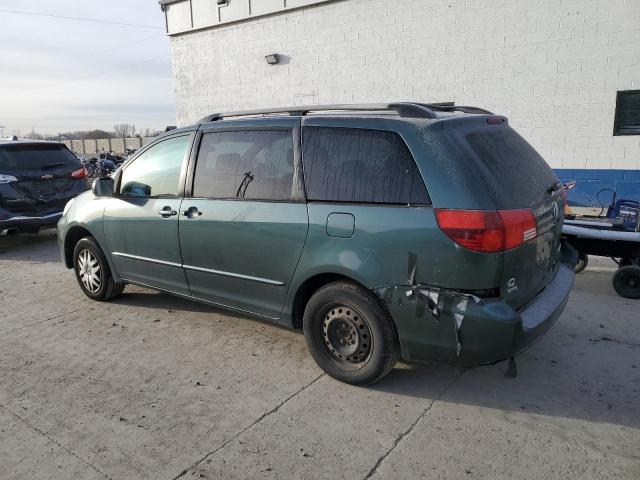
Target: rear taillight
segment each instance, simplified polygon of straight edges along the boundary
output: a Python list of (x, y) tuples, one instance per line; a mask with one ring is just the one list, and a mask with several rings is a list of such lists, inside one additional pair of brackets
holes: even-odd
[(443, 232), (458, 244), (473, 251), (488, 253), (496, 253), (515, 248), (537, 237), (536, 219), (531, 209), (512, 210), (467, 210), (435, 209), (438, 224)]
[(72, 172), (71, 175), (72, 178), (79, 179), (87, 177), (87, 171), (84, 167), (82, 168)]

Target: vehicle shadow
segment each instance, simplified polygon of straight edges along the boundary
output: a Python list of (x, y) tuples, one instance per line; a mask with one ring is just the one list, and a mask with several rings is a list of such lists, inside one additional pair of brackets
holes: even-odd
[(125, 290), (122, 296), (112, 301), (112, 303), (134, 307), (150, 308), (175, 312), (204, 313), (223, 315), (228, 318), (236, 319), (239, 321), (253, 321), (273, 327), (292, 331), (290, 329), (266, 319), (236, 312), (202, 302), (187, 299), (174, 295), (141, 287), (129, 285)]
[[(519, 375), (515, 378), (505, 378), (506, 362), (467, 369), (442, 365), (406, 365), (401, 363), (386, 377), (378, 383), (366, 388), (398, 395), (478, 406), (509, 412), (527, 413), (544, 417), (558, 417), (621, 425), (627, 427), (640, 428), (640, 405), (637, 401), (640, 382), (640, 349), (636, 346), (620, 345), (614, 342), (595, 342), (571, 322), (560, 322), (543, 339), (517, 358)], [(276, 328), (285, 328), (273, 323), (162, 293), (143, 289), (127, 293), (115, 302), (123, 305), (188, 312), (221, 314), (239, 321), (254, 321)], [(434, 392), (433, 385), (435, 379), (447, 388)]]
[(4, 236), (0, 236), (0, 262), (5, 261), (51, 262), (61, 262), (60, 257), (55, 229), (43, 230), (36, 234), (21, 234)]
[[(583, 420), (595, 423), (617, 424), (624, 427), (640, 429), (640, 405), (637, 400), (640, 389), (640, 350), (638, 346), (621, 345), (612, 341), (606, 342), (577, 336), (569, 326), (557, 327), (531, 348), (516, 358), (518, 373), (517, 378), (506, 378), (507, 365), (506, 361), (492, 365), (465, 369), (441, 365), (399, 366), (371, 389), (414, 397), (483, 407), (508, 412), (527, 413), (536, 416)], [(444, 381), (445, 388), (434, 395), (432, 379), (450, 377), (450, 382)], [(557, 340), (568, 335), (575, 337), (572, 345)], [(560, 425), (557, 420), (552, 420), (553, 425)]]

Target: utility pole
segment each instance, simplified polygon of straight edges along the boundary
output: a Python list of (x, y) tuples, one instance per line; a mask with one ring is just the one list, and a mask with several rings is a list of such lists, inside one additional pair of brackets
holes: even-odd
[(6, 127), (2, 125), (0, 125), (0, 138), (3, 138), (4, 136), (4, 130)]

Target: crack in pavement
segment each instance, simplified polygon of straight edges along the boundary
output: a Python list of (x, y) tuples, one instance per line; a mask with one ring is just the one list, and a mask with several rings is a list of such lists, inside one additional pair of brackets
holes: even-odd
[(192, 465), (186, 468), (171, 480), (176, 480), (187, 474), (189, 470), (195, 469), (200, 464), (213, 455), (222, 449), (231, 442), (267, 417), (276, 412), (289, 401), (310, 387), (326, 374), (323, 373), (319, 375), (308, 384), (303, 387), (292, 394), (269, 411), (264, 413), (257, 419), (249, 425), (241, 430), (235, 435), (224, 442), (212, 451), (206, 454), (200, 459)]
[(80, 308), (75, 310), (63, 313), (46, 319), (37, 321), (32, 323), (21, 326), (8, 331), (0, 332), (0, 336), (2, 336), (21, 330), (55, 319), (83, 310), (85, 308)]
[(398, 435), (394, 441), (390, 449), (379, 458), (374, 466), (369, 471), (365, 477), (365, 480), (370, 479), (379, 469), (387, 458), (412, 431), (418, 424), (422, 420), (426, 417), (433, 407), (449, 389), (449, 388), (455, 384), (467, 369), (464, 369), (459, 372), (452, 381), (448, 383), (423, 411), (409, 427), (408, 429)]
[(73, 451), (63, 445), (56, 440), (51, 436), (26, 420), (26, 419), (14, 412), (3, 404), (0, 403), (0, 407), (7, 411), (10, 414), (18, 419), (29, 427), (37, 432), (48, 440), (53, 443), (66, 452), (80, 461), (80, 462), (89, 467), (102, 476), (109, 480), (113, 480), (112, 478), (103, 472), (95, 466), (89, 462), (85, 460)]

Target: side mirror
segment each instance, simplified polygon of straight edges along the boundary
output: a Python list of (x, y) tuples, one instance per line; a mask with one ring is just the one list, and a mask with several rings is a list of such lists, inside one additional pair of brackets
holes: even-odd
[(93, 181), (92, 190), (95, 196), (100, 197), (112, 197), (114, 192), (114, 183), (112, 178), (98, 178)]

